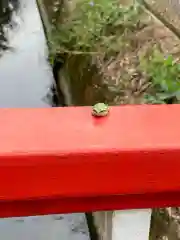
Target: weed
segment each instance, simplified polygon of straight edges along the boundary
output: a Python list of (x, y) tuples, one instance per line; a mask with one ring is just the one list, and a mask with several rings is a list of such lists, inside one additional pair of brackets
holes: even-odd
[(72, 99), (73, 103), (77, 105), (88, 104), (92, 105), (96, 102), (106, 102), (110, 97), (109, 90), (107, 90), (107, 84), (105, 84), (105, 75), (102, 69), (106, 68), (106, 64), (111, 58), (115, 59), (118, 54), (125, 52), (125, 49), (129, 49), (131, 39), (129, 38), (129, 34), (134, 33), (139, 26), (140, 14), (144, 12), (138, 3), (128, 6), (124, 6), (120, 5), (119, 0), (75, 0), (75, 5), (70, 10), (71, 14), (66, 14), (64, 9), (64, 18), (62, 17), (60, 22), (57, 21), (52, 28), (51, 38), (49, 39), (50, 53), (49, 59), (52, 65), (57, 56), (63, 63), (61, 71), (61, 79), (65, 79), (65, 81), (71, 91)]
[(67, 53), (72, 55), (81, 54), (88, 54), (92, 55), (97, 54), (107, 54), (113, 52), (119, 52), (121, 49), (123, 43), (124, 45), (123, 36), (127, 35), (127, 31), (134, 31), (139, 21), (139, 16), (141, 9), (137, 3), (133, 5), (128, 7), (121, 6), (117, 0), (96, 0), (92, 1), (88, 0), (82, 0), (77, 3), (71, 15), (64, 22), (60, 24), (56, 23), (56, 25), (54, 28), (51, 41), (50, 41), (52, 53), (56, 52), (61, 53)]
[(180, 64), (174, 60), (172, 56), (171, 55), (165, 56), (156, 48), (152, 50), (152, 54), (148, 57), (142, 57), (140, 60), (140, 66), (141, 70), (143, 70), (149, 79), (151, 81), (152, 85), (150, 93), (146, 94), (145, 97), (145, 102), (148, 103), (160, 104), (173, 103), (178, 103), (180, 99)]

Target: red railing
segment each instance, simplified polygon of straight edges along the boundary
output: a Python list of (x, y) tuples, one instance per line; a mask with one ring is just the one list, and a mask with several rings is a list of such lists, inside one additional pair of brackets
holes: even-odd
[(91, 114), (91, 107), (75, 107), (40, 109), (0, 109), (0, 213), (0, 217), (23, 216), (43, 214), (123, 209), (180, 205), (180, 105), (156, 105), (152, 106), (142, 105), (140, 106), (131, 106), (111, 107), (109, 116), (101, 118), (94, 118)]

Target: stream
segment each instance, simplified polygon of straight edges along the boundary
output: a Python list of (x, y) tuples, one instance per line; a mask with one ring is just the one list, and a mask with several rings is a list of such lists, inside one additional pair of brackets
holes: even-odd
[[(14, 108), (49, 107), (55, 106), (57, 105), (54, 94), (52, 90), (53, 79), (52, 70), (47, 61), (47, 49), (46, 42), (41, 21), (35, 0), (21, 0), (20, 5), (18, 9), (17, 14), (13, 13), (14, 25), (13, 29), (5, 28), (9, 40), (9, 44), (12, 48), (8, 51), (4, 51), (2, 56), (0, 58), (0, 108), (12, 107)], [(89, 236), (85, 216), (84, 214), (70, 214), (66, 215), (63, 214), (59, 215), (39, 216), (31, 217), (0, 219), (0, 240), (48, 240), (88, 240)]]

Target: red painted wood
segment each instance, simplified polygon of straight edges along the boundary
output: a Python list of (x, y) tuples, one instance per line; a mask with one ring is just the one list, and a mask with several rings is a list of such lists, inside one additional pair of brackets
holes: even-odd
[[(42, 109), (0, 109), (0, 201), (20, 201), (34, 199), (30, 204), (25, 201), (15, 212), (19, 211), (23, 214), (25, 208), (35, 209), (34, 202), (36, 202), (41, 214), (56, 211), (55, 206), (48, 207), (48, 203), (43, 210), (43, 201), (37, 199), (58, 199), (61, 205), (57, 211), (67, 212), (73, 210), (77, 211), (75, 204), (79, 207), (79, 211), (84, 208), (92, 210), (91, 203), (87, 204), (82, 199), (92, 199), (92, 197), (101, 197), (101, 203), (96, 205), (105, 209), (102, 196), (125, 194), (154, 194), (180, 190), (180, 126), (179, 122), (180, 116), (180, 105), (156, 105), (152, 106), (143, 105), (139, 106), (132, 106), (112, 107), (109, 116), (101, 119), (96, 119), (91, 116), (91, 107), (77, 107)], [(113, 202), (109, 204), (109, 209), (113, 209), (117, 206)], [(166, 202), (166, 204), (173, 203), (164, 199), (161, 203)], [(132, 207), (127, 201), (126, 208)], [(66, 204), (66, 200), (71, 201), (70, 205)], [(3, 209), (10, 203), (5, 202)], [(180, 203), (180, 198), (173, 200)], [(150, 200), (147, 207), (151, 207)], [(65, 199), (61, 204), (61, 198)], [(95, 207), (95, 201), (92, 205)]]

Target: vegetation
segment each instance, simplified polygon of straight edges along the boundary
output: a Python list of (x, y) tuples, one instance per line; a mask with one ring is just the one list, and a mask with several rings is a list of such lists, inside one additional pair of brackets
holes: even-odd
[(141, 69), (146, 72), (145, 73), (151, 82), (152, 84), (150, 93), (145, 95), (145, 102), (147, 103), (162, 104), (174, 103), (178, 103), (180, 99), (180, 64), (174, 59), (172, 55), (164, 56), (159, 50), (155, 49), (153, 49), (150, 55), (145, 57), (141, 58), (140, 63)]
[(53, 51), (55, 46), (55, 52), (64, 53), (68, 53), (72, 55), (81, 54), (107, 54), (120, 51), (121, 47), (124, 42), (124, 38), (128, 33), (130, 31), (134, 31), (138, 23), (139, 23), (138, 16), (141, 10), (138, 4), (132, 5), (128, 7), (122, 7), (117, 0), (96, 0), (92, 1), (86, 0), (77, 3), (76, 7), (74, 8), (72, 16), (70, 17), (62, 23), (55, 25), (53, 37), (51, 44)]
[[(68, 14), (69, 9), (63, 8), (63, 17), (54, 23), (51, 38), (49, 42), (50, 50), (50, 60), (52, 65), (55, 58), (64, 63), (64, 77), (69, 84), (79, 85), (82, 84), (82, 88), (79, 88), (73, 92), (80, 91), (85, 92), (87, 87), (93, 84), (95, 78), (95, 85), (98, 86), (97, 97), (93, 95), (93, 100), (87, 104), (95, 103), (99, 100), (115, 104), (124, 103), (127, 92), (124, 88), (132, 88), (132, 79), (138, 73), (139, 77), (139, 88), (141, 93), (137, 103), (151, 103), (155, 104), (172, 103), (177, 103), (179, 100), (179, 74), (180, 68), (179, 63), (174, 60), (172, 55), (165, 56), (163, 52), (152, 44), (148, 50), (143, 56), (136, 50), (138, 43), (135, 36), (137, 32), (145, 28), (147, 25), (144, 20), (143, 9), (138, 2), (128, 6), (120, 5), (118, 0), (96, 0), (92, 1), (88, 0), (78, 0), (75, 6), (71, 6), (70, 14)], [(121, 70), (120, 74), (112, 72), (110, 77), (107, 69), (109, 61), (113, 59), (113, 62), (121, 61), (128, 52), (134, 52), (136, 59), (134, 63), (130, 62), (127, 71)], [(83, 105), (84, 95), (77, 101), (77, 94), (75, 94), (74, 99), (75, 104)], [(116, 83), (113, 87), (112, 81), (113, 75), (116, 75)], [(130, 89), (131, 98), (134, 93), (134, 89)], [(134, 101), (129, 101), (129, 103), (134, 103)], [(87, 77), (87, 70), (89, 73)], [(146, 86), (144, 89), (144, 82)]]
[[(84, 0), (79, 0), (75, 6), (71, 6), (70, 14), (65, 14), (69, 9), (64, 8), (64, 13), (65, 18), (60, 20), (54, 24), (49, 44), (50, 48), (50, 61), (52, 65), (55, 58), (59, 58), (64, 63), (63, 72), (63, 78), (65, 78), (69, 85), (73, 84), (72, 93), (73, 103), (79, 105), (91, 105), (98, 101), (113, 102), (113, 97), (108, 94), (109, 90), (109, 84), (106, 82), (107, 78), (104, 73), (104, 69), (111, 58), (115, 59), (120, 52), (124, 52), (123, 49), (131, 48), (131, 43), (132, 39), (128, 38), (130, 34), (135, 33), (137, 29), (143, 27), (138, 17), (142, 14), (142, 10), (138, 3), (128, 6), (121, 6), (117, 0), (96, 0), (92, 1)], [(92, 98), (88, 96), (88, 102), (84, 95), (89, 88), (93, 96)]]

